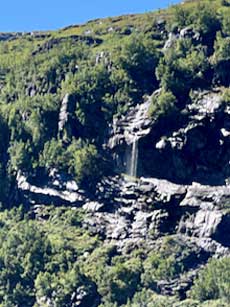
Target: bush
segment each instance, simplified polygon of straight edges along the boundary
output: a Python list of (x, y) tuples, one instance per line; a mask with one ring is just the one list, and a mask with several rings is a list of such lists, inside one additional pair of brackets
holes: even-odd
[(176, 105), (175, 105), (177, 101), (175, 96), (169, 91), (162, 90), (159, 96), (154, 96), (152, 97), (152, 101), (149, 110), (149, 115), (152, 117), (157, 119), (163, 116), (169, 116), (174, 112), (177, 110)]
[(40, 304), (41, 302), (46, 305), (50, 305), (51, 302), (53, 306), (60, 307), (67, 306), (71, 306), (79, 304), (79, 299), (77, 295), (80, 288), (81, 289), (79, 293), (85, 293), (81, 300), (81, 304), (87, 306), (97, 300), (97, 294), (95, 290), (96, 289), (95, 285), (91, 282), (84, 276), (80, 273), (79, 268), (75, 265), (72, 269), (65, 272), (61, 272), (58, 274), (55, 273), (51, 274), (47, 272), (40, 272), (35, 281), (36, 300), (39, 304), (36, 306), (41, 306)]
[(121, 306), (121, 304), (125, 304), (129, 298), (133, 296), (139, 285), (140, 281), (140, 276), (142, 268), (141, 266), (141, 262), (139, 257), (126, 258), (125, 256), (116, 256), (117, 252), (115, 247), (111, 246), (106, 246), (108, 247), (99, 248), (93, 251), (93, 252), (87, 259), (83, 264), (83, 270), (86, 276), (90, 277), (98, 286), (98, 291), (102, 298), (103, 306), (113, 306), (113, 304), (117, 304), (117, 306)]
[(210, 3), (205, 2), (207, 3), (198, 3), (193, 11), (193, 12), (190, 17), (191, 22), (195, 25), (196, 30), (200, 32), (203, 36), (210, 34), (215, 35), (215, 33), (219, 30), (221, 25), (216, 10), (215, 6)]
[(60, 171), (67, 170), (68, 170), (68, 164), (70, 157), (60, 141), (55, 139), (52, 139), (52, 140), (45, 143), (44, 148), (42, 152), (39, 157), (39, 166), (45, 168), (48, 173), (52, 168), (55, 168)]
[(191, 88), (194, 88), (202, 86), (202, 84), (208, 83), (209, 79), (204, 81), (204, 77), (209, 68), (209, 64), (206, 56), (204, 48), (202, 46), (194, 47), (190, 39), (179, 39), (175, 44), (174, 48), (170, 48), (165, 51), (164, 56), (161, 60), (156, 70), (156, 74), (157, 78), (160, 82), (161, 86), (166, 90), (170, 90), (177, 98), (184, 100), (188, 94)]
[(229, 86), (230, 84), (230, 77), (229, 73), (230, 65), (230, 56), (229, 52), (230, 48), (230, 38), (226, 36), (226, 38), (222, 37), (220, 31), (217, 35), (216, 41), (214, 47), (215, 52), (214, 53), (212, 60), (214, 67), (215, 78), (215, 82), (219, 82), (225, 86)]
[(127, 72), (130, 79), (134, 81), (135, 87), (139, 93), (139, 98), (145, 93), (151, 93), (156, 85), (156, 80), (154, 76), (155, 70), (159, 60), (159, 54), (152, 40), (140, 35), (134, 34), (136, 35), (132, 35), (124, 45), (120, 51), (119, 54), (115, 60), (115, 64), (119, 67)]
[(174, 306), (174, 303), (176, 303), (176, 298), (172, 297), (168, 297), (160, 295), (157, 294), (150, 290), (143, 289), (141, 292), (136, 292), (136, 293), (131, 301), (126, 305), (123, 307), (163, 307)]
[(143, 263), (144, 271), (141, 277), (144, 286), (153, 290), (157, 290), (157, 282), (163, 280), (170, 280), (175, 278), (187, 270), (192, 266), (191, 261), (195, 261), (194, 258), (191, 260), (192, 250), (183, 242), (175, 236), (166, 236), (163, 240), (159, 249), (151, 252)]
[(229, 89), (225, 89), (222, 95), (221, 99), (224, 103), (229, 104), (230, 104), (230, 89), (228, 88)]
[[(222, 31), (225, 36), (229, 36), (230, 34), (230, 17), (229, 8), (226, 12), (225, 10), (224, 13), (222, 15)], [(230, 3), (229, 4), (230, 6)]]
[(85, 145), (85, 146), (76, 150), (73, 156), (73, 159), (71, 163), (74, 171), (76, 181), (81, 185), (86, 185), (90, 187), (92, 187), (99, 179), (103, 173), (103, 163), (102, 158), (99, 154), (96, 147), (94, 145), (90, 144), (89, 145)]
[(31, 153), (32, 149), (30, 143), (28, 142), (19, 141), (17, 142), (12, 143), (8, 150), (10, 157), (10, 170), (17, 171), (19, 170), (24, 171), (28, 171), (30, 170), (32, 165), (31, 162)]
[(175, 5), (177, 6), (173, 7), (173, 13), (171, 21), (170, 19), (169, 27), (169, 31), (172, 31), (173, 27), (178, 27), (182, 28), (186, 26), (188, 26), (187, 25), (189, 21), (189, 14), (190, 16), (189, 10), (180, 5)]
[(230, 258), (224, 258), (220, 259), (212, 259), (207, 265), (200, 273), (198, 277), (195, 281), (194, 285), (191, 291), (191, 297), (198, 300), (202, 302), (208, 300), (224, 299), (230, 304), (230, 289), (229, 285), (230, 279)]

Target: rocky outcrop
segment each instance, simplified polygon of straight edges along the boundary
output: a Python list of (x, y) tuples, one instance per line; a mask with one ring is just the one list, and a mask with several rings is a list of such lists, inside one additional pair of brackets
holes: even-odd
[(145, 176), (165, 179), (182, 184), (190, 184), (194, 181), (206, 185), (224, 185), (228, 180), (230, 174), (229, 157), (229, 139), (230, 119), (229, 106), (221, 101), (221, 91), (217, 89), (212, 91), (195, 92), (192, 102), (180, 113), (180, 117), (174, 125), (170, 126), (164, 126), (164, 121), (154, 124), (150, 133), (144, 137), (139, 142), (139, 165), (140, 173)]
[(56, 38), (54, 38), (47, 40), (44, 44), (40, 45), (37, 49), (32, 52), (32, 56), (34, 56), (38, 54), (46, 52), (52, 49), (56, 46), (62, 43), (67, 41), (71, 41), (72, 43), (77, 42), (83, 42), (87, 44), (88, 45), (96, 44), (98, 45), (102, 43), (102, 40), (98, 38), (94, 38), (90, 36), (84, 36), (76, 35), (72, 35), (72, 36)]
[[(85, 282), (85, 284), (76, 288), (73, 292), (70, 298), (70, 300), (68, 306), (73, 307), (86, 307), (90, 306), (93, 307), (97, 307), (100, 303), (100, 296), (98, 292), (97, 291), (96, 285), (92, 282), (87, 281), (85, 277), (83, 281)], [(56, 303), (58, 295), (57, 295), (56, 291), (49, 291), (51, 292), (49, 297), (44, 296), (42, 297), (37, 296), (36, 298), (37, 304), (38, 307), (49, 306), (49, 307), (53, 307), (57, 306), (57, 303)]]
[[(156, 121), (152, 118), (149, 118), (148, 110), (151, 103), (151, 97), (141, 104), (130, 109), (126, 116), (114, 119), (113, 125), (111, 131), (111, 136), (108, 142), (108, 147), (113, 155), (117, 171), (127, 173), (131, 175), (143, 175), (147, 177), (155, 177), (172, 181), (182, 184), (191, 184), (194, 180), (203, 184), (213, 185), (224, 184), (230, 176), (229, 157), (230, 117), (229, 106), (221, 102), (221, 89), (214, 89), (211, 91), (198, 91), (193, 93), (192, 102), (185, 107), (174, 124), (165, 126), (164, 120)], [(130, 172), (133, 158), (137, 155), (138, 150), (138, 161), (137, 172)], [(158, 95), (159, 91), (155, 91), (154, 95)]]
[(63, 99), (62, 102), (60, 111), (59, 116), (58, 128), (58, 132), (61, 133), (63, 131), (64, 127), (68, 120), (68, 108), (69, 98), (69, 94), (66, 94)]
[(177, 40), (182, 39), (191, 39), (193, 43), (195, 45), (200, 42), (201, 38), (201, 37), (200, 33), (193, 29), (193, 27), (189, 26), (179, 30), (178, 29), (173, 32), (168, 33), (168, 38), (165, 43), (163, 50), (165, 51), (166, 50), (174, 47)]
[[(147, 253), (158, 248), (165, 236), (172, 236), (189, 251), (186, 256), (178, 255), (179, 259), (187, 267), (182, 274), (171, 280), (162, 280), (157, 283), (157, 291), (162, 294), (171, 295), (177, 294), (183, 299), (200, 269), (210, 257), (217, 257), (230, 256), (230, 187), (229, 183), (230, 171), (229, 161), (230, 113), (229, 105), (222, 102), (220, 89), (210, 91), (194, 92), (192, 102), (181, 112), (184, 120), (176, 122), (176, 126), (165, 127), (162, 123), (154, 121), (148, 117), (148, 109), (151, 102), (150, 98), (140, 105), (133, 108), (124, 116), (114, 120), (111, 136), (107, 146), (112, 154), (120, 159), (120, 169), (124, 171), (126, 150), (133, 148), (134, 140), (138, 140), (138, 148), (139, 178), (118, 175), (103, 178), (97, 185), (95, 194), (90, 196), (84, 191), (80, 190), (74, 181), (69, 181), (57, 176), (41, 187), (29, 183), (26, 177), (19, 173), (17, 179), (19, 191), (23, 194), (25, 199), (34, 207), (34, 214), (44, 219), (41, 213), (41, 204), (46, 205), (53, 203), (57, 205), (81, 206), (85, 214), (83, 225), (90, 233), (98, 235), (104, 240), (105, 244), (114, 244), (120, 253), (128, 253), (141, 246)], [(68, 119), (68, 113), (69, 95), (63, 98), (59, 119), (59, 133), (63, 131)]]
[(230, 232), (229, 223), (230, 215), (226, 209), (230, 200), (230, 187), (223, 187), (203, 186), (195, 183), (190, 186), (186, 186), (175, 184), (164, 180), (141, 178), (139, 180), (131, 182), (120, 177), (104, 179), (98, 186), (97, 198), (100, 202), (89, 204), (84, 206), (88, 213), (88, 218), (85, 225), (92, 231), (100, 234), (109, 241), (114, 241), (121, 249), (126, 248), (128, 242), (131, 244), (141, 243), (144, 239), (148, 246), (153, 246), (155, 238), (168, 234), (180, 234), (192, 239), (199, 246), (208, 252), (213, 253), (224, 254), (229, 252), (224, 237), (222, 242), (219, 234), (221, 227), (225, 229), (226, 233)]
[(147, 178), (141, 178), (135, 181), (117, 176), (117, 177), (106, 178), (98, 184), (97, 195), (98, 202), (89, 203), (83, 206), (87, 213), (84, 225), (91, 233), (100, 235), (107, 243), (116, 245), (118, 250), (123, 253), (128, 253), (137, 248), (145, 247), (145, 251), (152, 251), (161, 245), (161, 240), (166, 236), (172, 236), (188, 250), (186, 258), (177, 261), (185, 263), (186, 268), (184, 273), (172, 280), (162, 280), (157, 283), (157, 291), (162, 294), (169, 295), (178, 295), (183, 299), (186, 292), (191, 286), (200, 269), (207, 261), (209, 257), (223, 257), (230, 256), (229, 236), (230, 230), (230, 216), (229, 212), (230, 190), (229, 186), (206, 186), (196, 183), (189, 185), (175, 184), (166, 180)]
[[(129, 111), (126, 116), (122, 116), (118, 118), (114, 118), (109, 140), (107, 145), (109, 149), (112, 153), (116, 165), (116, 169), (120, 172), (127, 173), (132, 176), (136, 176), (138, 169), (137, 163), (138, 155), (138, 140), (143, 137), (149, 134), (151, 130), (153, 120), (149, 116), (149, 109), (151, 102), (151, 97), (148, 97), (144, 102), (134, 107), (131, 107)], [(157, 93), (152, 94), (156, 95)]]
[(36, 205), (41, 204), (48, 205), (52, 204), (58, 206), (64, 205), (75, 206), (79, 206), (88, 201), (88, 199), (84, 191), (80, 190), (74, 181), (59, 181), (57, 178), (51, 182), (46, 185), (42, 186), (37, 186), (29, 183), (27, 178), (20, 172), (18, 172), (17, 179), (17, 185), (18, 189), (21, 193), (26, 202), (32, 205)]
[(62, 100), (59, 113), (58, 126), (58, 137), (64, 142), (69, 142), (76, 129), (77, 131), (76, 124), (77, 126), (76, 120), (74, 116), (74, 113), (76, 101), (74, 100), (72, 96), (67, 93), (68, 94), (65, 94)]
[(81, 206), (85, 212), (85, 216), (82, 226), (94, 235), (98, 235), (104, 240), (104, 244), (111, 244), (116, 246), (118, 252), (129, 253), (137, 248), (143, 248), (147, 253), (157, 249), (161, 246), (163, 237), (173, 236), (182, 247), (181, 250), (186, 249), (186, 253), (177, 256), (180, 263), (184, 263), (185, 269), (181, 275), (171, 280), (160, 280), (156, 286), (159, 293), (167, 295), (178, 295), (183, 299), (186, 292), (191, 286), (200, 269), (207, 261), (209, 257), (219, 257), (230, 256), (229, 236), (230, 230), (230, 216), (229, 212), (230, 186), (209, 186), (196, 183), (189, 185), (176, 184), (163, 179), (149, 178), (142, 177), (131, 181), (129, 177), (118, 176), (105, 178), (98, 183), (95, 195), (87, 198), (87, 193), (79, 189), (75, 182), (60, 180), (56, 177), (48, 186), (38, 187), (29, 183), (23, 175), (18, 174), (18, 188), (33, 208), (34, 216), (40, 219), (46, 219), (46, 213), (41, 205), (55, 204), (60, 205), (66, 204), (72, 207)]
[(137, 136), (138, 138), (142, 137), (150, 132), (151, 128), (152, 121), (148, 113), (151, 102), (151, 96), (145, 102), (134, 107), (132, 107), (126, 116), (122, 116), (114, 119), (111, 134), (108, 145), (110, 149), (114, 149), (114, 148), (123, 144), (124, 142), (129, 145), (132, 143), (134, 137)]

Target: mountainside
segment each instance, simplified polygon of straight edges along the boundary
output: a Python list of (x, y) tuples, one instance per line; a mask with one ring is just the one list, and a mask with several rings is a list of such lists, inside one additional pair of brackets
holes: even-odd
[(73, 25), (58, 31), (23, 33), (0, 33), (0, 268), (0, 307), (161, 307), (230, 306), (230, 298), (230, 0), (201, 0), (184, 2), (164, 10), (137, 15), (130, 15), (90, 21), (83, 25)]

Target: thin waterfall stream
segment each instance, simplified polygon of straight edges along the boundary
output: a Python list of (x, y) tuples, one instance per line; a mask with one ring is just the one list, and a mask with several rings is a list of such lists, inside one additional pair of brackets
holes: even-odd
[[(130, 109), (126, 116), (122, 116), (119, 118), (115, 118), (113, 124), (112, 135), (109, 141), (109, 148), (113, 150), (117, 147), (126, 144), (124, 151), (119, 153), (115, 155), (115, 160), (119, 171), (124, 172), (129, 175), (136, 178), (139, 172), (138, 170), (139, 140), (149, 134), (151, 130), (152, 124), (153, 119), (149, 115), (149, 109), (152, 100), (152, 96), (149, 96), (143, 103), (139, 104), (134, 107)], [(117, 149), (115, 153), (119, 152)], [(156, 91), (152, 94), (155, 95)]]
[(128, 173), (130, 176), (135, 177), (137, 176), (138, 157), (138, 138), (136, 137), (135, 136), (132, 145), (131, 143), (132, 147), (131, 153), (130, 166), (130, 171)]

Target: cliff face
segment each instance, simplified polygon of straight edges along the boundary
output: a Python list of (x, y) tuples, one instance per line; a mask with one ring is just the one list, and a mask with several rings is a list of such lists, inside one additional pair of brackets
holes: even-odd
[(0, 307), (39, 307), (107, 307), (208, 306), (229, 306), (230, 298), (229, 288), (230, 282), (229, 262), (230, 254), (230, 81), (229, 73), (230, 57), (230, 9), (228, 1), (188, 1), (167, 10), (140, 15), (131, 15), (92, 21), (82, 26), (74, 25), (56, 32), (0, 34), (0, 241)]
[[(95, 194), (91, 195), (79, 189), (75, 182), (69, 182), (59, 177), (52, 179), (46, 188), (38, 187), (30, 185), (23, 176), (18, 175), (18, 187), (21, 193), (34, 208), (34, 216), (40, 216), (44, 204), (64, 204), (74, 207), (82, 207), (86, 215), (82, 226), (92, 234), (101, 236), (105, 245), (109, 244), (116, 246), (118, 252), (127, 254), (143, 247), (147, 252), (158, 251), (164, 239), (170, 235), (181, 248), (187, 250), (186, 255), (178, 253), (177, 261), (185, 264), (183, 271), (180, 275), (170, 280), (158, 280), (156, 286), (158, 293), (165, 295), (178, 295), (182, 298), (186, 298), (186, 291), (192, 286), (193, 282), (199, 271), (211, 257), (230, 257), (230, 219), (229, 206), (230, 200), (229, 173), (229, 150), (230, 120), (229, 105), (222, 103), (220, 88), (210, 91), (202, 91), (194, 93), (195, 97), (194, 102), (186, 106), (183, 121), (176, 123), (175, 127), (166, 127), (167, 123), (157, 123), (150, 119), (148, 114), (149, 100), (131, 110), (122, 118), (114, 120), (110, 136), (106, 144), (114, 158), (115, 170), (127, 174), (105, 177), (97, 184)], [(136, 165), (136, 177), (134, 177), (132, 164)]]

